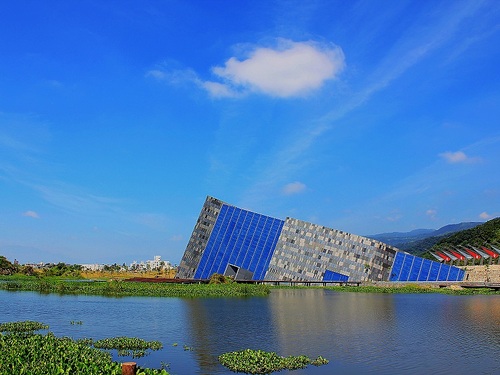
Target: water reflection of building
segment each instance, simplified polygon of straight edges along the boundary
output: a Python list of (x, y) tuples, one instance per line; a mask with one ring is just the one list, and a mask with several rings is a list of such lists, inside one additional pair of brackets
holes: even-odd
[[(342, 354), (345, 349), (345, 343), (359, 336), (361, 332), (368, 337), (373, 337), (374, 345), (385, 340), (385, 336), (390, 333), (386, 329), (395, 323), (393, 301), (390, 295), (359, 293), (341, 293), (324, 290), (281, 290), (277, 294), (274, 290), (270, 298), (270, 304), (275, 323), (275, 328), (278, 335), (279, 345), (283, 354), (288, 355), (308, 350), (304, 343), (314, 342), (321, 338), (322, 345), (332, 352)], [(322, 353), (312, 352), (304, 354), (314, 356)]]
[(187, 322), (190, 327), (189, 337), (190, 343), (195, 349), (194, 354), (202, 374), (217, 373), (217, 369), (223, 368), (217, 358), (221, 354), (228, 352), (245, 349), (253, 346), (257, 342), (267, 342), (269, 346), (262, 345), (254, 349), (276, 350), (277, 335), (275, 330), (274, 323), (267, 298), (257, 297), (248, 299), (226, 298), (197, 298), (184, 300), (188, 314)]
[(176, 277), (204, 279), (218, 273), (244, 280), (335, 281), (455, 281), (463, 280), (464, 271), (457, 267), (417, 257), (375, 240), (292, 218), (283, 220), (259, 214), (230, 205), (212, 197), (207, 197), (182, 259)]

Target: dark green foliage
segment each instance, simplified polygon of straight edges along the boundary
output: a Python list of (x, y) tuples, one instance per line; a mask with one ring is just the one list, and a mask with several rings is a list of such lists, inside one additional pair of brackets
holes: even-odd
[[(420, 240), (410, 241), (399, 245), (398, 248), (407, 252), (421, 256), (428, 259), (435, 260), (428, 252), (430, 250), (434, 251), (449, 245), (465, 245), (478, 246), (486, 244), (500, 244), (500, 218), (496, 218), (478, 226), (477, 223), (461, 223), (461, 225), (454, 225), (452, 233), (444, 230), (446, 226), (435, 232), (435, 235)], [(461, 227), (464, 227), (468, 229), (456, 231)], [(471, 229), (470, 225), (475, 225)]]
[(109, 354), (76, 342), (68, 338), (56, 338), (51, 332), (45, 335), (36, 334), (22, 337), (13, 334), (0, 337), (0, 375), (23, 374), (37, 375), (56, 374), (104, 374), (117, 375), (121, 374), (121, 366), (117, 363), (113, 362)]
[(137, 338), (123, 337), (116, 337), (114, 338), (108, 338), (99, 340), (94, 342), (93, 345), (96, 348), (109, 350), (114, 349), (118, 350), (118, 355), (123, 356), (141, 357), (147, 355), (147, 349), (155, 350), (159, 350), (163, 347), (160, 341), (146, 341), (142, 339)]
[(225, 276), (221, 274), (215, 273), (213, 274), (212, 274), (209, 280), (209, 284), (225, 284), (229, 283), (233, 281), (232, 279)]
[(18, 278), (6, 277), (4, 282), (0, 283), (0, 289), (8, 290), (37, 291), (44, 293), (77, 294), (115, 296), (141, 296), (164, 297), (184, 297), (188, 298), (207, 297), (236, 297), (259, 296), (267, 296), (270, 292), (269, 286), (265, 285), (252, 285), (232, 283), (224, 284), (194, 284), (160, 283), (151, 283), (116, 281), (101, 282), (91, 281), (66, 281), (58, 279), (42, 278), (37, 279), (27, 278)]
[(17, 272), (18, 270), (18, 266), (13, 264), (4, 256), (0, 256), (0, 275), (11, 275)]
[(458, 232), (438, 242), (436, 246), (440, 246), (448, 244), (453, 245), (464, 245), (479, 246), (487, 243), (500, 244), (500, 218), (496, 218), (474, 228)]
[[(64, 374), (93, 375), (122, 375), (121, 364), (113, 361), (110, 354), (90, 346), (94, 340), (90, 339), (74, 340), (67, 337), (58, 338), (51, 332), (43, 335), (30, 333), (35, 330), (49, 328), (45, 325), (37, 322), (26, 321), (0, 324), (1, 331), (10, 333), (4, 335), (0, 334), (0, 375), (24, 374), (29, 375)], [(137, 375), (169, 375), (165, 370), (147, 369), (138, 368)], [(138, 346), (139, 339), (118, 338), (123, 345)], [(157, 348), (161, 343), (150, 341), (149, 346)]]
[(311, 364), (317, 366), (326, 364), (330, 362), (321, 356), (314, 360), (304, 355), (284, 357), (278, 355), (274, 352), (268, 352), (261, 350), (244, 349), (246, 350), (224, 353), (218, 357), (220, 363), (234, 372), (242, 372), (252, 374), (266, 374), (287, 369), (289, 370), (302, 369)]
[(49, 326), (39, 322), (31, 321), (20, 321), (16, 322), (9, 322), (0, 324), (0, 332), (18, 333), (23, 332), (28, 333), (32, 333), (39, 330), (44, 330), (49, 328)]
[(476, 227), (455, 233), (445, 238), (440, 239), (436, 244), (429, 248), (430, 251), (436, 251), (440, 249), (445, 249), (450, 246), (481, 246), (491, 244), (500, 246), (500, 218), (496, 218)]
[(81, 277), (80, 270), (81, 272), (81, 265), (69, 265), (61, 262), (54, 265), (49, 265), (43, 268), (43, 272), (45, 276), (55, 276), (76, 277)]
[(473, 288), (455, 289), (431, 287), (426, 285), (413, 284), (415, 285), (395, 286), (368, 286), (370, 285), (356, 287), (344, 286), (336, 286), (324, 287), (327, 289), (342, 292), (376, 293), (397, 294), (395, 293), (404, 294), (427, 293), (437, 293), (453, 295), (475, 295), (479, 294), (484, 295), (500, 295), (500, 291), (496, 291), (492, 289), (480, 288)]

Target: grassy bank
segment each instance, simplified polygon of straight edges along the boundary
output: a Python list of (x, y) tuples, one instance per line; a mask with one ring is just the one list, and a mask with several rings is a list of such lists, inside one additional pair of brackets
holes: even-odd
[(46, 278), (8, 276), (0, 278), (0, 290), (21, 291), (34, 291), (44, 293), (97, 295), (118, 297), (131, 296), (168, 297), (198, 298), (205, 297), (237, 297), (266, 296), (274, 289), (305, 289), (318, 288), (341, 292), (374, 293), (385, 293), (389, 294), (400, 293), (436, 293), (454, 295), (500, 295), (500, 291), (484, 288), (461, 288), (456, 286), (444, 288), (437, 287), (431, 284), (427, 285), (423, 284), (389, 285), (333, 286), (276, 286), (230, 283), (216, 284), (188, 284), (135, 282), (111, 280), (100, 281), (82, 280), (65, 280), (56, 277)]
[(306, 289), (317, 288), (341, 292), (374, 293), (399, 294), (436, 293), (452, 295), (500, 295), (500, 291), (496, 291), (492, 289), (484, 288), (471, 288), (449, 287), (443, 288), (422, 284), (408, 284), (403, 286), (370, 285), (352, 286), (273, 286), (272, 289)]
[(118, 297), (131, 296), (174, 297), (196, 298), (203, 297), (236, 297), (267, 296), (270, 291), (270, 287), (263, 285), (252, 285), (231, 283), (229, 284), (187, 284), (131, 282), (111, 280), (99, 282), (86, 280), (63, 280), (55, 278), (11, 277), (0, 278), (0, 290), (21, 291), (34, 291), (44, 293), (97, 295)]

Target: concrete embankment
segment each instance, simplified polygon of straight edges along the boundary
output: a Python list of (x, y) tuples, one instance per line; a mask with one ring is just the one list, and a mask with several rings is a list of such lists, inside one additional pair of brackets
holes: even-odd
[(465, 270), (466, 274), (464, 280), (466, 282), (483, 282), (500, 283), (500, 265), (496, 264), (494, 265), (485, 265), (469, 266), (459, 267)]

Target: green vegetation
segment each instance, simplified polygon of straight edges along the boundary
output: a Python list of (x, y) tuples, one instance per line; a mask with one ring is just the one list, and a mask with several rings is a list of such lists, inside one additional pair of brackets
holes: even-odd
[(312, 360), (308, 357), (304, 355), (284, 357), (278, 355), (274, 352), (268, 352), (260, 350), (245, 349), (240, 351), (225, 353), (218, 357), (220, 363), (234, 372), (242, 372), (252, 374), (267, 374), (285, 369), (292, 370), (305, 368), (309, 365), (321, 366), (328, 363), (328, 360), (320, 356), (316, 359)]
[(453, 295), (473, 295), (480, 294), (482, 295), (487, 294), (500, 295), (500, 291), (496, 291), (492, 289), (482, 288), (468, 288), (456, 289), (432, 287), (428, 285), (420, 284), (409, 284), (402, 286), (386, 286), (368, 285), (356, 287), (348, 286), (335, 286), (323, 287), (325, 289), (343, 292), (375, 293), (397, 294), (395, 293), (403, 294), (426, 293), (437, 293)]
[(36, 331), (48, 329), (48, 325), (39, 322), (31, 321), (23, 321), (19, 322), (0, 323), (0, 332), (15, 333), (33, 333)]
[(427, 293), (436, 293), (452, 295), (500, 295), (500, 291), (495, 291), (494, 289), (482, 288), (444, 288), (423, 284), (412, 284), (398, 285), (394, 282), (394, 286), (386, 285), (372, 285), (350, 286), (299, 286), (301, 285), (289, 286), (285, 285), (281, 286), (274, 286), (270, 289), (322, 289), (340, 292), (369, 293), (404, 294)]
[(220, 284), (189, 284), (167, 283), (154, 283), (138, 282), (116, 281), (112, 280), (104, 282), (88, 281), (83, 280), (75, 281), (69, 281), (56, 278), (39, 278), (17, 277), (8, 276), (1, 279), (5, 281), (0, 283), (0, 289), (15, 291), (36, 291), (45, 293), (99, 295), (119, 297), (126, 296), (176, 297), (194, 298), (203, 297), (236, 297), (267, 296), (271, 289), (265, 285), (253, 285), (232, 283)]
[(215, 274), (212, 274), (209, 280), (209, 284), (225, 284), (232, 283), (233, 281), (233, 279), (218, 273), (213, 273)]
[(0, 275), (13, 275), (15, 274), (31, 276), (63, 276), (69, 278), (81, 278), (81, 265), (69, 265), (61, 262), (57, 264), (47, 264), (37, 271), (31, 266), (25, 266), (17, 264), (16, 262), (12, 263), (4, 256), (0, 256)]
[(11, 275), (17, 272), (18, 272), (18, 266), (11, 263), (6, 257), (2, 256), (0, 256), (0, 275)]
[(118, 350), (118, 356), (131, 356), (135, 358), (142, 357), (148, 354), (147, 349), (155, 350), (159, 350), (163, 347), (160, 341), (146, 341), (142, 339), (138, 338), (122, 337), (116, 337), (114, 338), (108, 338), (99, 340), (94, 342), (93, 345), (95, 348), (102, 349), (107, 349), (109, 350), (114, 349)]
[[(0, 333), (0, 375), (22, 374), (39, 375), (53, 374), (106, 375), (122, 375), (121, 364), (113, 361), (111, 355), (98, 349), (90, 347), (92, 339), (76, 340), (66, 337), (59, 338), (50, 332), (46, 334), (36, 334), (32, 332), (42, 329), (48, 329), (48, 326), (37, 322), (25, 321), (23, 322), (0, 323), (1, 332), (9, 332), (4, 335)], [(165, 370), (147, 369), (138, 368), (137, 375), (169, 375)], [(120, 343), (129, 343), (132, 347), (139, 339), (129, 339), (121, 338)], [(154, 346), (159, 345), (154, 342)]]
[(457, 246), (463, 245), (466, 246), (479, 246), (487, 244), (500, 244), (500, 218), (496, 218), (476, 227), (455, 233), (450, 236), (440, 240), (431, 250), (437, 250), (448, 245)]

